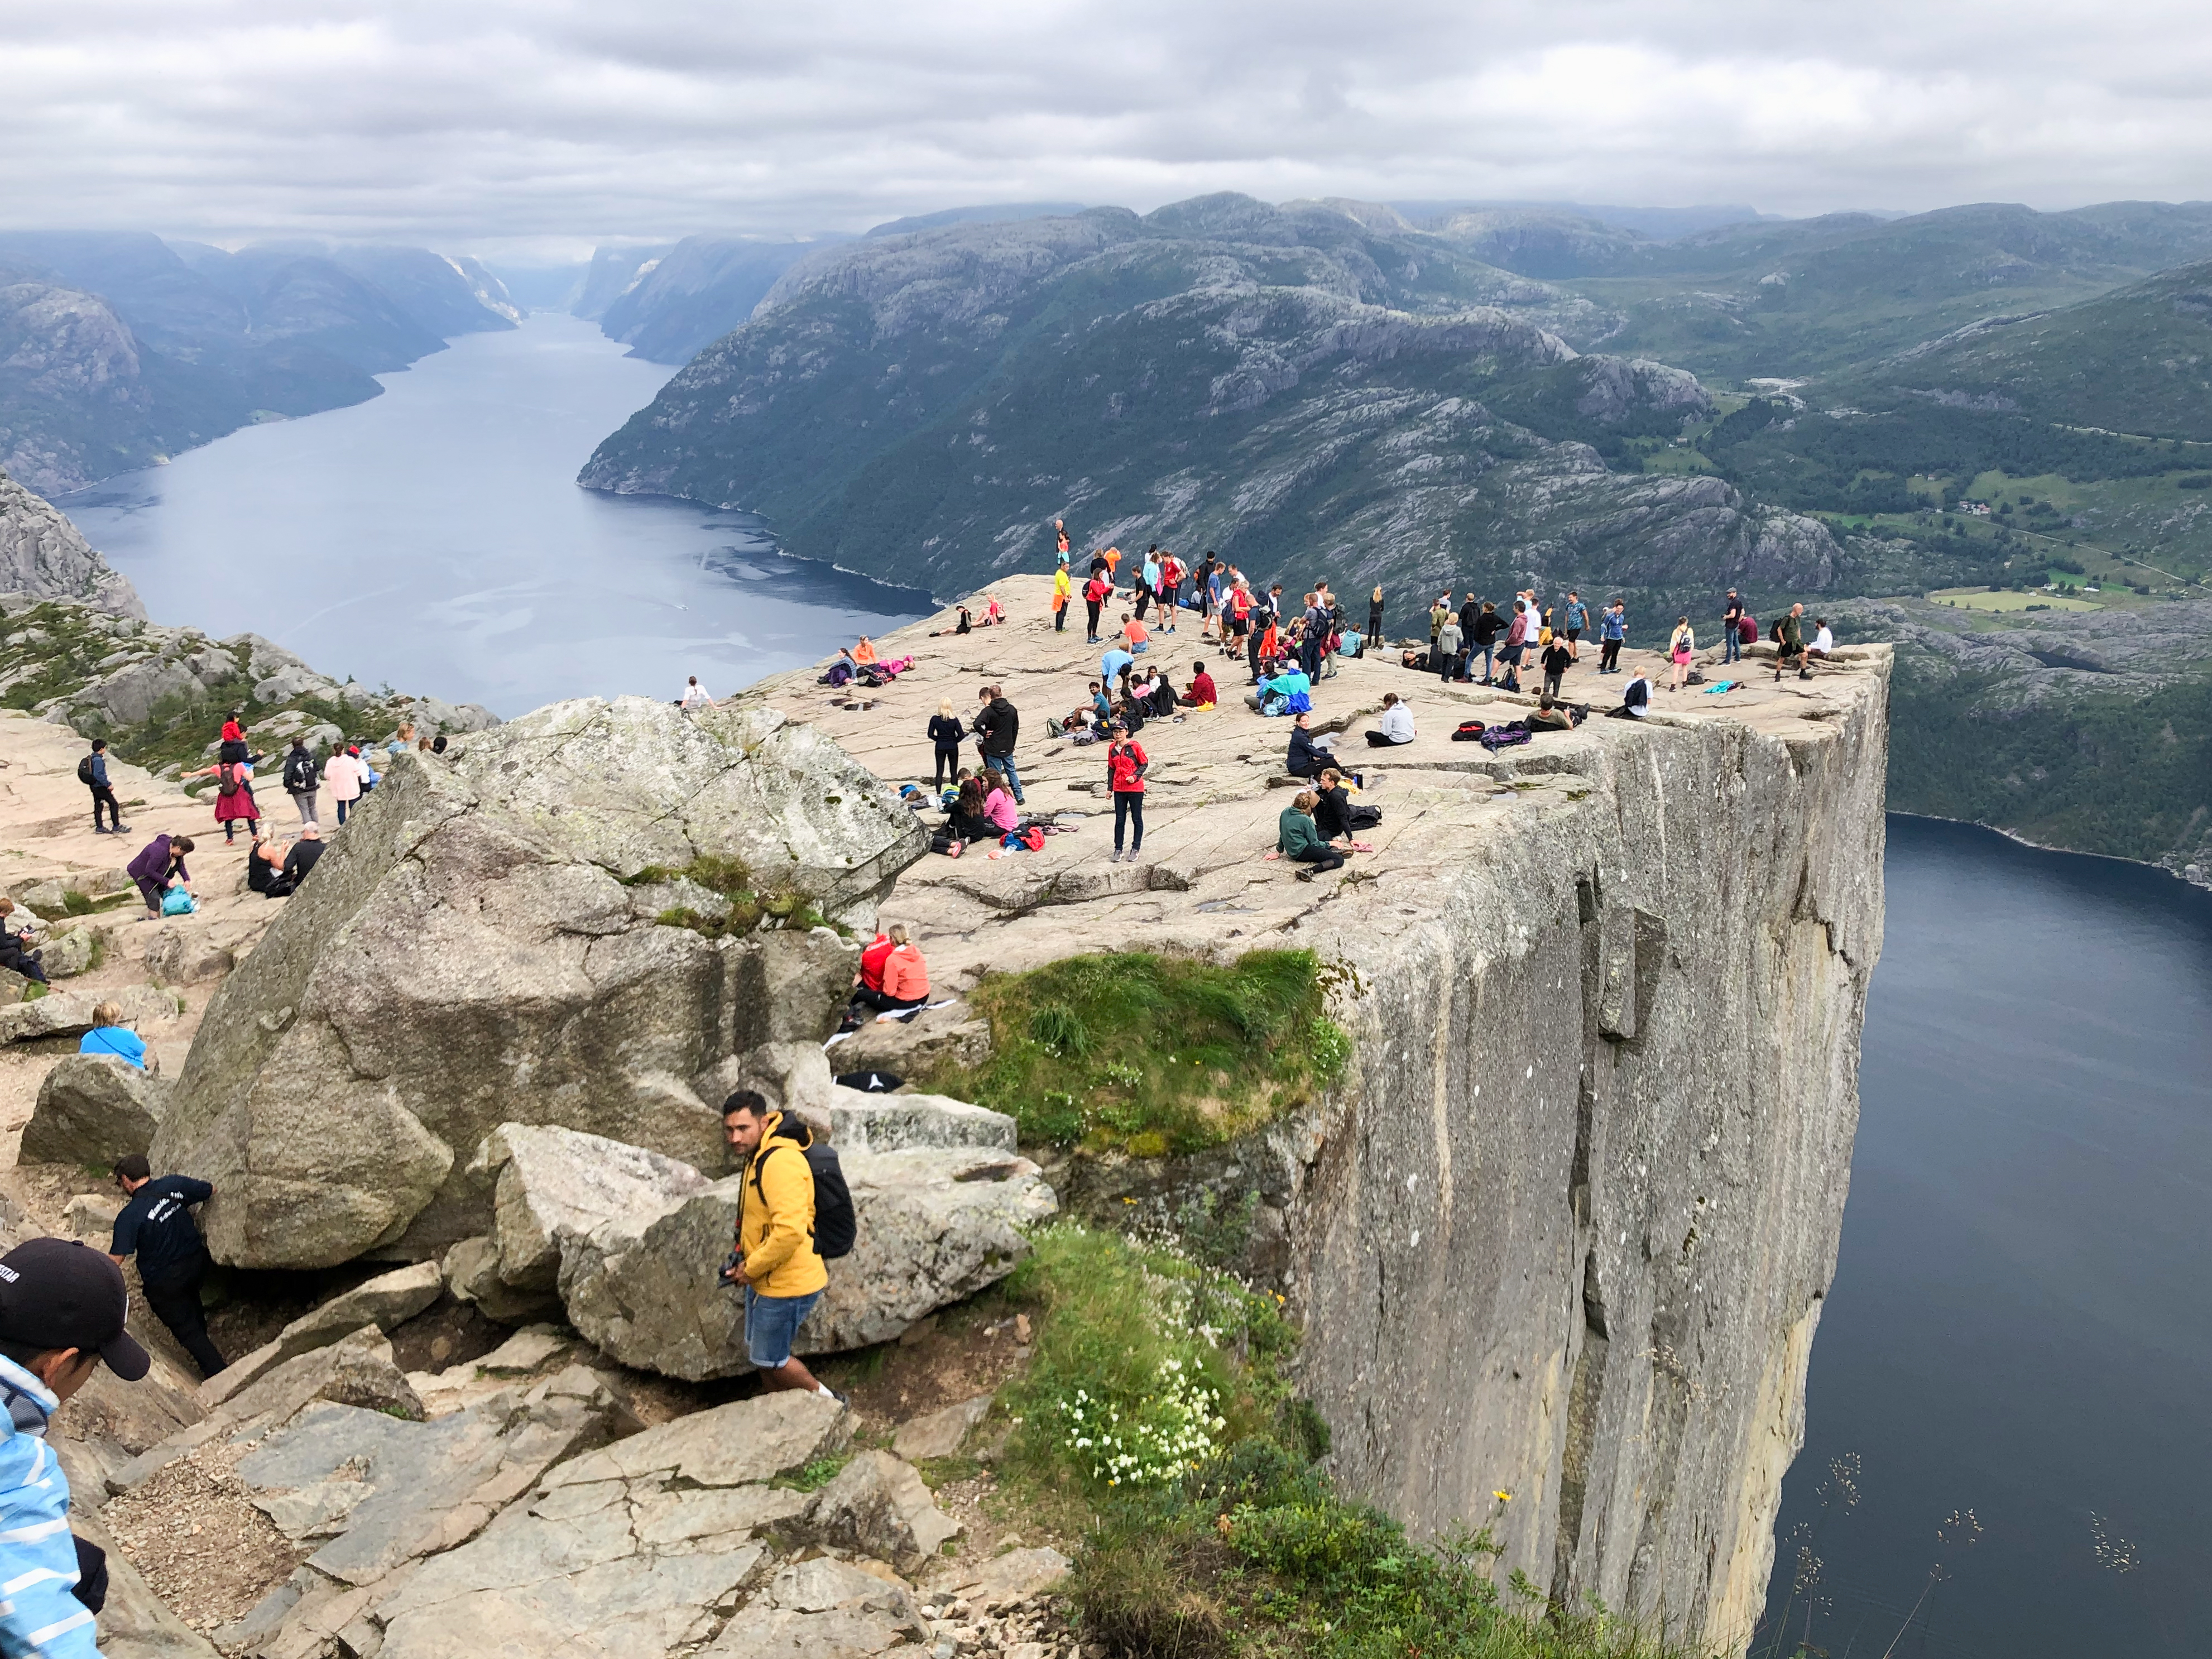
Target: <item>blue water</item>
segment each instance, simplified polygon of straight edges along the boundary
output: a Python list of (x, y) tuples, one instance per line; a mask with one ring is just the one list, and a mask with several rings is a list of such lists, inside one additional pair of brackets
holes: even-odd
[[(1889, 824), (1887, 944), (1873, 983), (1863, 1047), (1863, 1111), (1838, 1271), (1812, 1352), (1807, 1447), (1786, 1482), (1769, 1618), (1789, 1612), (1790, 1653), (1812, 1604), (1811, 1642), (1831, 1653), (2021, 1659), (2201, 1655), (2212, 1650), (2212, 1438), (2204, 1421), (2212, 1329), (2212, 895), (2141, 866), (2033, 850), (1968, 826), (1897, 817)], [(1800, 1545), (1822, 1562), (1811, 1595), (1792, 1592)], [(1856, 1505), (1837, 1501), (1836, 1464), (1856, 1456)]]
[(357, 407), (245, 429), (160, 467), (120, 477), (60, 502), (88, 539), (136, 583), (155, 619), (228, 634), (253, 630), (295, 651), (322, 672), (515, 714), (564, 696), (634, 692), (673, 697), (693, 673), (714, 694), (831, 654), (838, 643), (885, 630), (930, 609), (927, 597), (781, 556), (758, 520), (669, 501), (605, 496), (577, 488), (574, 477), (599, 441), (651, 399), (672, 370), (629, 357), (588, 323), (540, 313), (515, 331), (467, 336), (404, 372), (381, 377), (385, 394)]

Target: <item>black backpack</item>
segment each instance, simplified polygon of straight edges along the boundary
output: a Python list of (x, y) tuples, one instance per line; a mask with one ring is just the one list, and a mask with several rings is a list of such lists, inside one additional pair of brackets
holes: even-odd
[(317, 788), (319, 780), (314, 757), (304, 750), (298, 750), (289, 756), (286, 763), (283, 781), (286, 791), (294, 793), (308, 793)]
[[(836, 1150), (828, 1145), (816, 1143), (802, 1124), (801, 1129), (809, 1138), (800, 1149), (814, 1182), (816, 1214), (812, 1237), (817, 1253), (824, 1261), (848, 1255), (857, 1239), (857, 1219), (854, 1203)], [(764, 1159), (756, 1159), (753, 1170), (754, 1186), (766, 1202), (761, 1171)]]
[(76, 775), (80, 783), (89, 787), (95, 786), (97, 781), (93, 769), (93, 763), (95, 757), (92, 753), (88, 752), (81, 757), (76, 769)]

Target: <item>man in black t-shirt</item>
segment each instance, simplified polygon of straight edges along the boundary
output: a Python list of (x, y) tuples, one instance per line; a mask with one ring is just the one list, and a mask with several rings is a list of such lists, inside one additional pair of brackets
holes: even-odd
[(1564, 674), (1573, 663), (1573, 656), (1565, 639), (1556, 636), (1542, 653), (1541, 661), (1543, 674), (1542, 695), (1553, 697), (1561, 696)]
[(1729, 589), (1728, 593), (1723, 612), (1724, 653), (1723, 664), (1734, 664), (1741, 659), (1740, 628), (1745, 611), (1745, 607), (1735, 589)]
[(113, 1165), (114, 1178), (130, 1200), (115, 1223), (111, 1254), (118, 1267), (135, 1252), (147, 1303), (208, 1377), (226, 1368), (228, 1363), (208, 1335), (199, 1293), (210, 1260), (190, 1208), (213, 1197), (213, 1187), (204, 1182), (177, 1175), (152, 1180), (149, 1162), (143, 1154), (130, 1154)]

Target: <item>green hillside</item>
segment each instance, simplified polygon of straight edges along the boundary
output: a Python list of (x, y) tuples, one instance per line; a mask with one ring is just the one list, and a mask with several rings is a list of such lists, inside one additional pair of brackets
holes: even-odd
[[(2212, 204), (2115, 204), (2057, 215), (2002, 204), (1959, 207), (1888, 222), (1858, 214), (1724, 228), (1668, 242), (1591, 238), (1591, 256), (1566, 285), (1627, 319), (1605, 349), (1657, 357), (1723, 381), (1817, 376), (1848, 369), (1985, 320), (2069, 306), (2212, 252)], [(1497, 228), (1467, 245), (1514, 258)], [(1541, 262), (1547, 275), (1564, 276), (1557, 258)]]

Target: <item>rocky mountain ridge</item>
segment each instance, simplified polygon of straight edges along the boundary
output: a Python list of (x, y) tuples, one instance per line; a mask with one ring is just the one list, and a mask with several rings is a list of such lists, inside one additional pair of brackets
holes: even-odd
[(1770, 580), (1818, 590), (1834, 566), (1835, 544), (1816, 522), (1759, 507), (1719, 481), (1612, 472), (1590, 441), (1677, 430), (1712, 407), (1692, 377), (1654, 362), (1580, 356), (1566, 337), (1602, 327), (1602, 313), (1564, 291), (1476, 263), (1370, 204), (1266, 204), (1222, 195), (1138, 216), (1121, 210), (872, 239), (803, 258), (769, 291), (753, 320), (703, 352), (592, 458), (580, 481), (616, 492), (672, 494), (766, 512), (792, 551), (942, 587), (988, 580), (1036, 553), (1042, 526), (1067, 517), (1087, 544), (1152, 541), (1214, 548), (1258, 572), (1327, 568), (1341, 586), (1425, 589), (1470, 577), (1650, 583)]
[(374, 375), (404, 368), (458, 333), (511, 328), (519, 314), (495, 276), (479, 264), (414, 248), (291, 243), (249, 246), (236, 252), (138, 234), (0, 231), (0, 464), (45, 495), (63, 494), (119, 471), (150, 465), (257, 420), (313, 413), (379, 395)]

